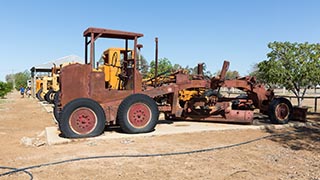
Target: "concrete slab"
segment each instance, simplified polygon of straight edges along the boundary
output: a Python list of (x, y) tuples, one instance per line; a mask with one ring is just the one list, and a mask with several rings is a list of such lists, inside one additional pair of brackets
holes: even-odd
[(103, 139), (131, 138), (138, 137), (158, 136), (165, 135), (170, 135), (186, 133), (191, 133), (211, 131), (240, 130), (244, 130), (249, 129), (253, 130), (272, 129), (279, 129), (283, 128), (301, 126), (305, 126), (309, 124), (305, 123), (297, 122), (292, 122), (288, 124), (284, 125), (261, 124), (259, 125), (248, 125), (228, 124), (208, 122), (198, 122), (180, 121), (176, 121), (160, 120), (158, 125), (156, 126), (155, 131), (149, 133), (137, 134), (127, 134), (118, 132), (118, 129), (109, 130), (105, 131), (102, 135), (93, 138), (75, 139), (70, 139), (64, 138), (59, 136), (60, 132), (56, 127), (47, 127), (46, 130), (47, 143), (50, 145), (63, 144), (78, 141), (94, 140)]
[[(290, 127), (300, 127), (309, 125), (313, 124), (294, 121), (284, 125), (276, 125), (267, 123), (261, 115), (257, 115), (254, 125), (231, 124), (210, 122), (205, 122), (183, 121), (176, 121), (164, 120), (163, 114), (160, 114), (159, 121), (154, 131), (149, 133), (137, 134), (127, 134), (119, 132), (119, 129), (110, 129), (106, 131), (101, 135), (97, 137), (92, 138), (76, 139), (70, 139), (64, 138), (59, 136), (60, 132), (57, 127), (49, 127), (45, 128), (47, 140), (48, 145), (64, 144), (76, 141), (81, 141), (99, 139), (105, 139), (126, 138), (143, 137), (152, 136), (169, 135), (187, 133), (191, 133), (211, 131), (237, 130), (256, 129), (256, 130), (271, 129), (280, 129)], [(51, 104), (40, 102), (40, 103), (44, 108), (47, 112), (52, 114), (53, 107)]]
[(71, 139), (63, 138), (59, 136), (60, 132), (57, 127), (46, 127), (45, 129), (47, 141), (47, 144), (50, 145), (63, 144), (68, 143), (73, 141), (69, 140)]

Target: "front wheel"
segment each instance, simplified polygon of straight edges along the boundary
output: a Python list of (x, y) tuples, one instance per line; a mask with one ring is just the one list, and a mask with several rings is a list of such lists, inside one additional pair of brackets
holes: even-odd
[(292, 113), (292, 105), (290, 101), (284, 98), (276, 98), (272, 100), (269, 106), (269, 110), (268, 111), (269, 117), (272, 123), (279, 124), (284, 124), (288, 123), (290, 116)]
[(79, 138), (92, 137), (97, 136), (103, 133), (105, 126), (106, 119), (104, 111), (100, 105), (95, 101), (91, 99), (85, 98), (80, 98), (72, 101), (65, 105), (62, 110), (59, 117), (59, 127), (61, 132), (64, 137), (71, 138)]
[(153, 131), (155, 126), (156, 126), (159, 116), (159, 111), (157, 106), (154, 100), (148, 96), (143, 94), (133, 94), (124, 99), (121, 103), (118, 109), (117, 118), (121, 129), (126, 133), (144, 133)]

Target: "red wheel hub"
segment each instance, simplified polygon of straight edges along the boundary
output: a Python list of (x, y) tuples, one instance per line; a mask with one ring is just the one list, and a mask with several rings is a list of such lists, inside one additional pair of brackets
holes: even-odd
[(276, 108), (276, 112), (275, 110), (276, 117), (280, 120), (284, 120), (288, 118), (289, 113), (289, 109), (288, 105), (287, 105), (283, 103), (279, 104)]
[(72, 130), (77, 133), (80, 134), (88, 134), (93, 131), (97, 124), (97, 117), (95, 113), (90, 109), (88, 108), (82, 107), (77, 109), (71, 114), (71, 115), (69, 119), (69, 123)]
[(151, 119), (151, 112), (150, 108), (146, 105), (142, 103), (136, 103), (132, 105), (130, 107), (127, 115), (130, 123), (132, 125), (136, 128), (142, 128), (146, 126), (149, 122)]

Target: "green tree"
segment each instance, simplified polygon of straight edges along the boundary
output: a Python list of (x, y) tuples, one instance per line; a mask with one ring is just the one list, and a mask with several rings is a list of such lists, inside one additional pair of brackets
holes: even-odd
[(183, 68), (182, 67), (182, 66), (178, 64), (174, 64), (172, 68), (174, 72), (175, 71), (180, 70), (181, 69), (185, 69)]
[[(240, 76), (239, 72), (234, 70), (235, 71), (228, 70), (226, 73), (225, 79), (235, 79), (239, 77), (240, 77)], [(220, 75), (221, 71), (222, 70), (218, 70), (215, 74), (216, 76), (219, 75)]]
[[(170, 72), (173, 70), (173, 67), (169, 59), (165, 58), (160, 58), (158, 61), (158, 72), (157, 70), (158, 75), (163, 73)], [(150, 77), (154, 77), (155, 73), (155, 62), (153, 59), (150, 63), (150, 67), (148, 75)]]
[(8, 83), (7, 83), (0, 81), (0, 98), (4, 98), (8, 92), (10, 92), (12, 89), (12, 84)]
[(148, 73), (149, 67), (147, 60), (144, 58), (145, 57), (141, 55), (140, 60), (138, 62), (138, 66), (139, 70), (141, 73), (143, 77), (144, 78), (148, 77)]
[(28, 81), (31, 77), (31, 75), (29, 71), (27, 70), (23, 71), (25, 72), (20, 72), (13, 74), (6, 75), (6, 81), (12, 85), (14, 84), (12, 83), (15, 83), (16, 89), (17, 90), (19, 90), (20, 86), (26, 87), (27, 85), (27, 79)]
[(267, 55), (268, 59), (263, 61), (258, 64), (259, 72), (261, 77), (264, 81), (268, 83), (280, 85), (286, 88), (294, 93), (298, 101), (298, 106), (302, 106), (302, 101), (307, 89), (320, 83), (320, 44), (299, 43), (281, 42), (273, 42), (268, 44), (268, 47), (272, 50)]
[[(180, 66), (182, 65), (176, 64), (172, 65), (172, 64), (169, 59), (165, 58), (160, 58), (158, 62), (158, 74), (161, 74), (167, 72), (173, 72), (178, 70), (182, 70), (187, 73), (190, 74), (197, 74), (197, 66), (193, 67), (193, 68), (188, 66), (184, 67)], [(150, 62), (150, 67), (148, 75), (150, 77), (154, 77), (155, 69), (155, 62), (154, 60)], [(207, 68), (206, 64), (203, 64), (203, 67), (204, 75), (207, 76), (211, 77), (212, 75), (212, 74)]]
[(265, 84), (271, 87), (272, 85), (265, 81), (264, 76), (264, 74), (263, 73), (259, 71), (258, 63), (257, 63), (253, 65), (250, 71), (249, 76), (253, 76), (257, 78), (255, 79), (260, 83)]
[[(212, 77), (214, 75), (210, 72), (212, 71), (207, 70), (207, 67), (205, 63), (203, 63), (203, 72), (204, 76)], [(188, 66), (184, 69), (187, 69), (189, 72), (189, 74), (197, 74), (198, 72), (198, 65), (194, 66), (196, 67), (190, 68)]]

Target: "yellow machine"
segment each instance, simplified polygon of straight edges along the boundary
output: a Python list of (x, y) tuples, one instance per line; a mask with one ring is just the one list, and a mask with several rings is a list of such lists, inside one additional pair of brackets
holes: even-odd
[[(113, 47), (109, 48), (103, 52), (99, 65), (96, 71), (100, 71), (104, 72), (105, 78), (105, 87), (113, 89), (122, 89), (123, 87), (120, 80), (119, 74), (121, 73), (121, 69), (122, 63), (126, 55), (129, 60), (134, 58), (134, 54), (132, 50), (128, 49), (126, 54), (125, 48), (119, 48)], [(47, 76), (39, 77), (36, 81), (36, 97), (41, 101), (45, 100), (53, 104), (54, 94), (59, 91), (59, 79), (60, 69), (63, 67), (74, 63), (63, 63), (59, 67), (53, 66), (51, 76)]]
[(179, 100), (184, 101), (188, 101), (193, 97), (196, 95), (200, 95), (199, 94), (204, 92), (202, 91), (198, 92), (200, 91), (198, 90), (183, 90), (179, 91)]
[(42, 77), (40, 78), (42, 79), (37, 79), (36, 82), (36, 96), (40, 101), (44, 101), (45, 100), (45, 96), (47, 92), (48, 92), (50, 87), (52, 86), (53, 82), (53, 78), (48, 76), (44, 76)]
[(63, 64), (59, 67), (57, 67), (54, 65), (53, 69), (52, 67), (52, 72), (51, 76), (52, 75), (50, 79), (52, 80), (50, 81), (48, 81), (48, 89), (51, 89), (56, 92), (59, 91), (59, 74), (61, 67), (68, 65), (69, 63), (67, 64)]
[(98, 69), (99, 71), (103, 71), (105, 75), (105, 87), (107, 88), (116, 89), (120, 89), (122, 88), (122, 84), (120, 82), (119, 75), (121, 72), (121, 64), (123, 61), (125, 56), (129, 57), (127, 58), (131, 60), (134, 56), (134, 55), (132, 50), (127, 51), (127, 55), (124, 48), (109, 48), (103, 52)]
[(43, 83), (42, 78), (40, 78), (40, 77), (36, 79), (36, 91), (34, 92), (38, 92), (41, 88)]
[(50, 103), (53, 103), (54, 94), (58, 91), (59, 91), (59, 74), (61, 67), (62, 67), (73, 63), (65, 63), (61, 65), (60, 66), (60, 67), (56, 67), (55, 64), (52, 69), (51, 76), (45, 76), (41, 77), (36, 80), (36, 92), (37, 92), (36, 96), (40, 101), (44, 101), (44, 100)]

